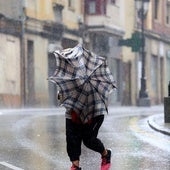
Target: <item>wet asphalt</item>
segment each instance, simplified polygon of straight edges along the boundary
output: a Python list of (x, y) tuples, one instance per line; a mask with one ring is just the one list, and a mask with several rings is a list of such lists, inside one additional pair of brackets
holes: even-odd
[[(40, 109), (0, 110), (0, 170), (69, 170), (71, 165), (66, 152), (65, 131), (65, 127), (64, 108), (53, 108), (51, 109)], [(108, 116), (107, 114), (99, 133), (99, 138), (102, 140), (106, 147), (112, 149), (112, 163), (111, 170), (170, 170), (170, 136), (165, 135), (155, 131), (149, 127), (147, 121), (149, 116), (163, 111), (162, 106), (156, 106), (158, 107), (147, 108), (125, 107), (110, 107)], [(92, 151), (87, 148), (82, 144), (81, 166), (83, 170), (100, 170), (101, 159), (99, 154)]]

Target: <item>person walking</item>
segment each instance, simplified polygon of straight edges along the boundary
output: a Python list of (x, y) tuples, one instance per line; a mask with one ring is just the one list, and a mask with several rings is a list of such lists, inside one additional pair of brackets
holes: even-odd
[(82, 142), (83, 142), (85, 146), (92, 150), (101, 154), (101, 160), (102, 158), (101, 165), (101, 170), (107, 170), (110, 168), (111, 162), (111, 150), (109, 149), (105, 149), (105, 147), (101, 140), (97, 137), (99, 129), (100, 128), (102, 124), (104, 119), (104, 115), (100, 115), (93, 118), (88, 122), (84, 124), (81, 121), (76, 112), (72, 111), (68, 112), (66, 112), (66, 134), (67, 152), (69, 157), (71, 162), (72, 162), (71, 170), (81, 170), (80, 165), (81, 146)]
[(77, 47), (61, 50), (63, 51), (55, 51), (54, 54), (56, 58), (56, 69), (53, 75), (48, 79), (55, 83), (59, 86), (59, 94), (60, 102), (66, 109), (66, 134), (67, 152), (71, 162), (72, 161), (71, 170), (81, 170), (80, 165), (81, 145), (83, 141), (85, 146), (92, 150), (101, 154), (102, 161), (101, 162), (101, 170), (109, 170), (111, 163), (111, 150), (105, 148), (105, 147), (101, 140), (97, 137), (100, 128), (104, 120), (104, 115), (108, 113), (107, 107), (108, 103), (108, 97), (111, 91), (116, 88), (115, 83), (112, 76), (107, 64), (106, 59), (91, 52), (87, 50), (80, 44), (76, 46)]

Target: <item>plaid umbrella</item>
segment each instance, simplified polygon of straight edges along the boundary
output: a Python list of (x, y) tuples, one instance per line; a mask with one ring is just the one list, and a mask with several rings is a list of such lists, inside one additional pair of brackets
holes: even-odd
[(53, 76), (49, 77), (49, 80), (55, 83), (59, 86), (60, 90), (61, 99), (60, 101), (63, 106), (69, 111), (73, 111), (79, 114), (80, 119), (84, 123), (88, 122), (91, 118), (95, 116), (104, 114), (107, 110), (108, 96), (114, 87), (115, 89), (115, 83), (107, 65), (105, 58), (99, 56), (89, 51), (84, 48), (79, 43), (76, 47), (67, 49), (60, 51), (55, 51), (54, 54), (56, 58), (56, 62), (57, 66)]

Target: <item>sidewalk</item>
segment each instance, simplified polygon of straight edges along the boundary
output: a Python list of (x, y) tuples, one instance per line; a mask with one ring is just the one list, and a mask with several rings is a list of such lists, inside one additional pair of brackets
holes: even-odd
[(157, 115), (153, 115), (148, 118), (148, 123), (150, 127), (157, 131), (170, 136), (170, 123), (164, 123), (164, 114), (155, 114)]
[(117, 107), (115, 107), (113, 106), (109, 108), (110, 112), (117, 113), (119, 114), (122, 113), (126, 112), (127, 114), (132, 112), (133, 110), (133, 113), (143, 113), (147, 114), (148, 113), (152, 113), (153, 115), (148, 117), (148, 125), (153, 129), (166, 135), (169, 135), (170, 137), (170, 123), (164, 123), (164, 107), (163, 105), (160, 105), (156, 106), (146, 107), (142, 107), (130, 106), (132, 107), (127, 106), (121, 107), (123, 106)]

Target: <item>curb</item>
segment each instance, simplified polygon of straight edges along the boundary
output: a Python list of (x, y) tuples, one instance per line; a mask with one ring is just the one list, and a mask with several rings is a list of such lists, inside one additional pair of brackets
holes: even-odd
[(154, 115), (149, 117), (148, 121), (147, 121), (149, 126), (153, 129), (157, 131), (166, 135), (170, 136), (170, 129), (167, 128), (163, 126), (161, 126), (156, 123), (155, 122), (156, 119), (161, 120), (159, 119), (163, 119), (163, 118), (162, 114), (158, 114), (160, 115)]

